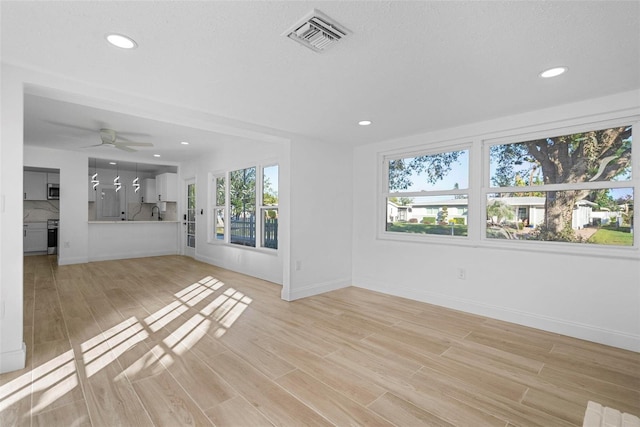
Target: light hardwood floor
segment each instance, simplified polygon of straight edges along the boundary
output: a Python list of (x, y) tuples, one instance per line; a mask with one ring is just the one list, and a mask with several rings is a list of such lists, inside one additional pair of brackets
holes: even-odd
[(33, 256), (24, 259), (24, 337), (28, 351), (26, 370), (0, 375), (0, 426), (144, 426), (148, 425), (287, 426), (317, 425), (444, 426), (580, 426), (589, 400), (636, 415), (640, 414), (640, 354), (356, 288), (348, 288), (290, 303), (280, 300), (280, 286), (178, 256), (157, 257), (63, 266), (55, 265), (51, 256)]

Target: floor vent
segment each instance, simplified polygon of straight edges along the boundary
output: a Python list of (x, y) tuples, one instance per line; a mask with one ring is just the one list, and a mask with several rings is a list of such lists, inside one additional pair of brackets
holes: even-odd
[(316, 52), (322, 52), (348, 35), (351, 32), (318, 10), (314, 9), (300, 21), (282, 34), (289, 38)]

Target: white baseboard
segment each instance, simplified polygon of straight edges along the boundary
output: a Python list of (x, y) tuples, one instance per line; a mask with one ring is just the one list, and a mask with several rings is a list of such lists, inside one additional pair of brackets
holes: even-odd
[(288, 301), (292, 301), (303, 298), (324, 293), (335, 290), (345, 288), (351, 286), (351, 278), (345, 278), (343, 279), (339, 279), (297, 287), (292, 286), (288, 295), (283, 295), (282, 298)]
[(79, 257), (66, 257), (58, 256), (58, 265), (65, 265), (80, 264), (89, 262), (89, 258), (87, 256)]
[(369, 279), (354, 279), (355, 286), (378, 292), (410, 299), (500, 320), (547, 331), (636, 352), (640, 352), (640, 336), (623, 332), (553, 317), (482, 303), (475, 301), (426, 291), (404, 288), (395, 284), (393, 289)]
[(17, 370), (24, 369), (26, 362), (26, 346), (24, 341), (20, 349), (11, 351), (5, 352), (0, 353), (0, 374), (10, 372)]
[(86, 262), (101, 261), (124, 259), (140, 258), (157, 256), (174, 255), (179, 255), (175, 250), (159, 250), (157, 251), (145, 251), (125, 253), (101, 254), (97, 256), (90, 256)]

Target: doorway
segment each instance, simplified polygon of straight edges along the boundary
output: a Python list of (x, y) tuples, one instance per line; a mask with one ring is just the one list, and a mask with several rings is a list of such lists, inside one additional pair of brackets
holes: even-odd
[(186, 204), (185, 202), (186, 212), (184, 216), (184, 228), (185, 236), (184, 240), (185, 244), (185, 255), (192, 257), (195, 257), (196, 238), (196, 192), (195, 179), (190, 179), (185, 181), (185, 186)]

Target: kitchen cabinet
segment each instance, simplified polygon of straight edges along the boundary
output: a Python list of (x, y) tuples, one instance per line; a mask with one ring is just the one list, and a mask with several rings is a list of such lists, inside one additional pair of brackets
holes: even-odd
[(176, 202), (177, 200), (177, 174), (173, 173), (165, 173), (156, 176), (156, 189), (157, 197), (156, 201), (161, 202), (167, 202), (165, 201)]
[(153, 203), (157, 201), (156, 180), (152, 178), (145, 178), (142, 182), (142, 203)]
[(24, 200), (47, 200), (47, 173), (41, 172), (25, 171), (23, 175), (23, 186)]
[(29, 223), (25, 223), (23, 227), (23, 252), (46, 252), (48, 244), (47, 223), (45, 222), (33, 222)]
[(60, 184), (60, 175), (57, 173), (47, 173), (47, 183), (50, 184)]

